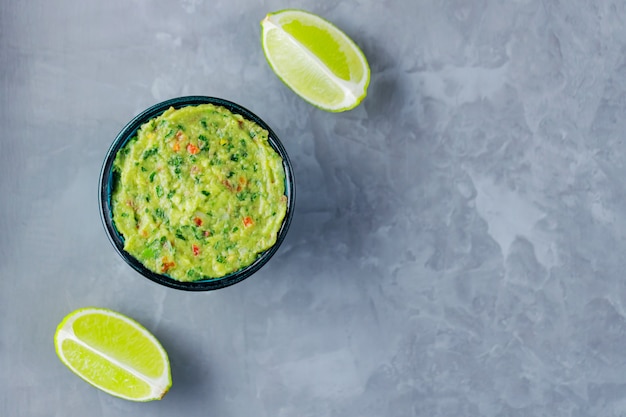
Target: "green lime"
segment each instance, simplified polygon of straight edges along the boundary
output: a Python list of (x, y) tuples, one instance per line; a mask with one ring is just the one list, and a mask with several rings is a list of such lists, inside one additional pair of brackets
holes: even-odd
[(81, 378), (96, 387), (112, 395), (132, 401), (148, 401), (161, 399), (172, 385), (169, 361), (167, 354), (159, 342), (150, 332), (137, 322), (119, 313), (107, 309), (90, 307), (77, 310), (66, 316), (59, 325), (54, 336), (56, 352), (62, 362)]
[(279, 78), (299, 96), (316, 106), (327, 111), (338, 112), (354, 108), (365, 98), (370, 78), (370, 71), (368, 63), (364, 55), (357, 45), (341, 30), (326, 20), (314, 14), (302, 10), (288, 9), (268, 14), (261, 22), (262, 34), (262, 46), (269, 65)]

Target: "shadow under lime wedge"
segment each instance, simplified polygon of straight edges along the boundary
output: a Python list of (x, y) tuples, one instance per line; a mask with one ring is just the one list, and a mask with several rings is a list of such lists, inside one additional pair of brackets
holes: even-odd
[(289, 9), (270, 13), (261, 21), (262, 35), (262, 46), (267, 60), (271, 68), (284, 83), (305, 100), (322, 109), (333, 112), (339, 112), (354, 108), (365, 98), (370, 78), (370, 71), (368, 63), (364, 55), (357, 45), (341, 30), (326, 20), (314, 14), (301, 10)]
[(112, 310), (91, 307), (77, 310), (66, 316), (59, 325), (54, 336), (56, 352), (62, 362), (80, 377), (92, 385), (114, 396), (129, 400), (142, 402), (162, 399), (172, 385), (169, 360), (167, 354), (157, 339), (146, 329), (136, 321)]

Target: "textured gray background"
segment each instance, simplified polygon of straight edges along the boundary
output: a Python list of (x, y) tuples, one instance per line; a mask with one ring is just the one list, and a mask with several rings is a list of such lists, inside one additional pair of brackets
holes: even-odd
[[(626, 5), (623, 1), (543, 0), (482, 0), (326, 1), (323, 5), (304, 1), (201, 0), (1, 1), (0, 6), (0, 416), (298, 416), (377, 417), (432, 416), (626, 416), (626, 149)], [(289, 237), (271, 262), (252, 278), (228, 289), (209, 293), (187, 293), (158, 286), (135, 273), (116, 254), (106, 238), (97, 210), (97, 180), (103, 157), (116, 133), (137, 113), (160, 100), (188, 94), (214, 95), (238, 102), (267, 120), (283, 141), (294, 163), (299, 197)], [(56, 325), (70, 310), (91, 305), (112, 308), (136, 318), (156, 334), (170, 353), (174, 385), (163, 401), (144, 404), (126, 402), (95, 390), (70, 373), (55, 357), (52, 339)], [(370, 62), (372, 75), (368, 97), (356, 110), (340, 114), (325, 113), (308, 105), (280, 83), (266, 64), (259, 42), (260, 22), (266, 12), (287, 7), (304, 7), (338, 24), (361, 46)]]

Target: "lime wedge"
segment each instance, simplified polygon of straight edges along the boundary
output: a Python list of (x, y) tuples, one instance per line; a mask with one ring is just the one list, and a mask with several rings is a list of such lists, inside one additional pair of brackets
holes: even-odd
[(171, 387), (171, 372), (167, 354), (159, 342), (150, 332), (137, 322), (119, 313), (107, 309), (90, 307), (77, 310), (66, 316), (59, 325), (54, 336), (55, 350), (61, 361), (80, 377), (92, 385), (112, 395), (129, 400), (142, 402), (161, 399)]
[(269, 65), (279, 78), (297, 94), (310, 103), (322, 109), (333, 112), (339, 112), (354, 108), (365, 98), (370, 78), (370, 70), (366, 58), (357, 45), (343, 32), (331, 23), (316, 15), (301, 10), (289, 9), (270, 13), (261, 21), (262, 35), (262, 46)]

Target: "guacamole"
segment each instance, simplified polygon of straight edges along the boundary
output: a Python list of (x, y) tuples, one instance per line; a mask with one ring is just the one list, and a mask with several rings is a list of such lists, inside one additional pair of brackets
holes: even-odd
[(281, 158), (268, 142), (268, 132), (255, 123), (220, 106), (203, 104), (178, 109), (170, 108), (161, 115), (142, 125), (135, 135), (118, 151), (113, 165), (114, 181), (111, 200), (114, 224), (124, 239), (124, 249), (150, 270), (183, 281), (218, 278), (248, 266), (264, 251), (273, 246), (287, 210), (287, 199), (285, 195), (285, 174)]

